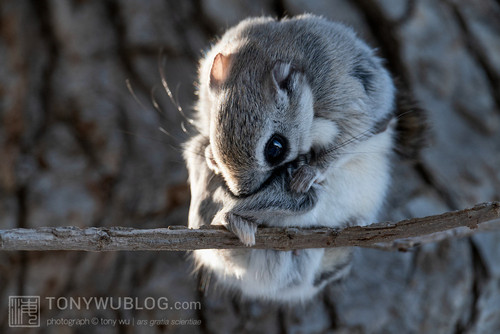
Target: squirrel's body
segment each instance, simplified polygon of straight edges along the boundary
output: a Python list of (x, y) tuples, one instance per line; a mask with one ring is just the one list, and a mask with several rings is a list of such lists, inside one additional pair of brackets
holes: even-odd
[[(190, 178), (192, 198), (188, 226), (195, 228), (210, 224), (224, 224), (247, 245), (253, 245), (257, 225), (306, 227), (311, 226), (342, 227), (348, 225), (365, 225), (375, 221), (390, 181), (390, 156), (394, 148), (395, 89), (391, 78), (371, 49), (356, 36), (351, 29), (315, 16), (306, 15), (279, 21), (268, 18), (249, 19), (230, 29), (206, 55), (200, 64), (199, 97), (195, 122), (198, 133), (187, 143), (185, 152)], [(305, 300), (310, 298), (328, 282), (342, 277), (349, 271), (349, 249), (335, 248), (283, 252), (271, 250), (206, 250), (193, 252), (197, 262), (215, 273), (219, 280), (241, 291), (243, 295), (283, 301)]]
[[(350, 250), (345, 248), (331, 248), (329, 249), (309, 249), (294, 251), (281, 251), (252, 249), (198, 250), (193, 253), (198, 266), (203, 266), (217, 276), (219, 283), (241, 292), (245, 296), (285, 302), (302, 301), (310, 299), (329, 282), (342, 278), (350, 271)], [(362, 161), (353, 163), (366, 172), (360, 177), (348, 166), (338, 169), (339, 173), (331, 179), (327, 176), (325, 181), (334, 183), (332, 187), (327, 184), (316, 194), (311, 194), (303, 201), (297, 201), (297, 211), (287, 208), (288, 202), (281, 207), (275, 206), (266, 211), (266, 195), (254, 200), (261, 205), (250, 213), (267, 226), (319, 226), (340, 227), (348, 225), (363, 225), (375, 221), (376, 213), (382, 202), (388, 183), (388, 160), (378, 157), (374, 161), (368, 157)], [(206, 166), (204, 157), (193, 152), (203, 152), (206, 143), (200, 135), (192, 139), (188, 153), (192, 196), (189, 218), (189, 227), (196, 228), (210, 224), (216, 214), (245, 203), (235, 198), (227, 192), (221, 176), (215, 174)], [(285, 191), (284, 181), (276, 179), (267, 195), (270, 204), (272, 199), (282, 196)], [(387, 135), (382, 141), (391, 140)], [(373, 186), (366, 187), (367, 182)], [(316, 203), (312, 208), (311, 203)]]

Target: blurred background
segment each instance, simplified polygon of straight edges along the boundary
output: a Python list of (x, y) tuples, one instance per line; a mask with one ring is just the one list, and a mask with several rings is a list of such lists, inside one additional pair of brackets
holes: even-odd
[[(247, 1), (213, 0), (172, 1), (167, 0), (39, 1), (0, 1), (0, 229), (52, 226), (120, 226), (150, 228), (187, 224), (189, 190), (180, 146), (186, 137), (182, 130), (183, 118), (160, 85), (163, 72), (176, 100), (189, 116), (194, 103), (197, 63), (203, 52), (228, 28), (247, 16), (269, 15), (279, 17), (311, 12), (349, 24), (383, 57), (394, 76), (429, 113), (431, 127), (430, 145), (418, 164), (395, 161), (393, 185), (381, 220), (397, 220), (465, 208), (481, 202), (500, 200), (500, 2), (492, 0), (376, 0), (299, 0)], [(330, 286), (310, 304), (281, 308), (267, 303), (242, 301), (217, 287), (211, 280), (203, 292), (187, 253), (179, 252), (0, 252), (0, 333), (32, 331), (9, 328), (8, 296), (21, 295), (42, 296), (41, 327), (31, 332), (49, 333), (487, 333), (500, 333), (500, 232), (423, 246), (405, 254), (365, 249), (356, 250), (352, 275), (342, 285)], [(201, 302), (201, 306), (182, 309), (71, 309), (67, 307), (47, 307), (46, 297), (121, 297), (146, 298), (168, 297), (169, 302)], [(175, 323), (145, 326), (99, 324), (82, 326), (47, 325), (49, 319), (93, 318), (106, 319), (191, 320), (197, 324)], [(161, 125), (170, 135), (160, 132)]]

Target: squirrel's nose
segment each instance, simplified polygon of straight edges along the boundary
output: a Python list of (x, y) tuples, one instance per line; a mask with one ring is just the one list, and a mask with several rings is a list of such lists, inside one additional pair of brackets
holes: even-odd
[(250, 195), (254, 193), (259, 190), (266, 178), (266, 175), (262, 175), (262, 173), (254, 172), (249, 172), (236, 176), (230, 176), (226, 178), (226, 182), (229, 189), (235, 196), (240, 197), (245, 197)]

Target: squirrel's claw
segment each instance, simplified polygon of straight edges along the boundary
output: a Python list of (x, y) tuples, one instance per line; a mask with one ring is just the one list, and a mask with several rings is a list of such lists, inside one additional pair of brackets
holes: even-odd
[(241, 242), (247, 246), (253, 246), (255, 243), (255, 234), (257, 230), (257, 224), (250, 220), (229, 212), (222, 213), (221, 222), (227, 229), (235, 234), (239, 238)]
[(316, 182), (319, 178), (319, 172), (314, 168), (308, 165), (303, 165), (294, 171), (292, 178), (290, 182), (290, 191), (297, 193), (304, 193), (309, 191), (314, 182)]

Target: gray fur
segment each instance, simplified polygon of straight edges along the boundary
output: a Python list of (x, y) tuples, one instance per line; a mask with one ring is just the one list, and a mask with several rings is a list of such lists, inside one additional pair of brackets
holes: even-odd
[[(200, 62), (199, 97), (195, 122), (198, 132), (186, 145), (185, 153), (192, 195), (188, 226), (195, 228), (211, 224), (225, 225), (247, 245), (253, 245), (256, 226), (346, 226), (351, 217), (359, 217), (355, 224), (368, 224), (374, 219), (382, 203), (389, 180), (389, 167), (390, 152), (393, 148), (394, 86), (389, 75), (371, 49), (357, 37), (351, 29), (312, 15), (305, 15), (280, 21), (269, 18), (248, 19), (226, 32)], [(221, 282), (240, 291), (246, 296), (289, 302), (309, 299), (330, 281), (340, 279), (348, 272), (350, 253), (348, 249), (322, 249), (288, 252), (244, 249), (195, 251), (197, 261), (214, 272)], [(264, 157), (264, 148), (269, 138), (276, 133), (285, 137), (289, 149), (278, 165), (270, 165)]]

